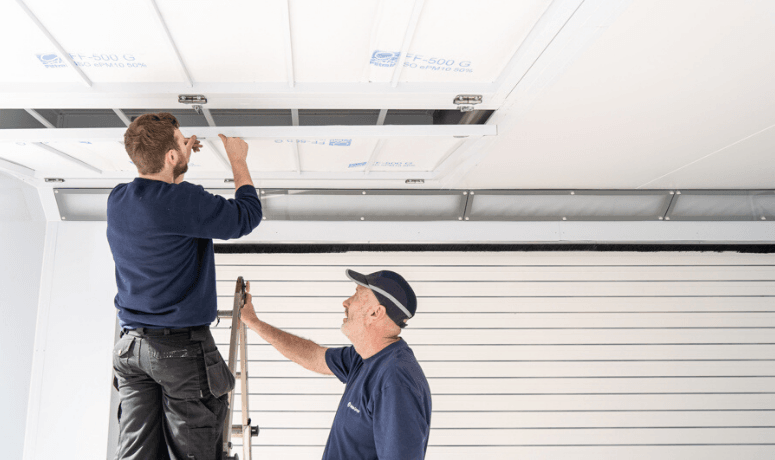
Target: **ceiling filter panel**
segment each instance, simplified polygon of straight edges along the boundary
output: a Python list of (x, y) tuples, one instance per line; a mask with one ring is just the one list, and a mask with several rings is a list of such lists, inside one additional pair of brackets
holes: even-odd
[(77, 82), (81, 80), (66, 64), (49, 41), (15, 1), (0, 2), (0, 60), (3, 64), (0, 74), (0, 82), (6, 83), (13, 82), (41, 83), (48, 82)]
[[(362, 138), (351, 138), (343, 139), (322, 138), (318, 139), (297, 139), (301, 158), (301, 166), (303, 171), (324, 172), (358, 172), (363, 171), (377, 144), (378, 139)], [(284, 141), (285, 142), (292, 142), (292, 140)]]
[(476, 82), (487, 83), (495, 81), (535, 24), (552, 1), (548, 0), (517, 1), (509, 0), (481, 0), (474, 3), (466, 0), (426, 0), (401, 75), (401, 82)]
[(201, 1), (157, 0), (160, 11), (181, 54), (184, 63), (195, 82), (249, 83), (254, 82), (282, 82), (287, 80), (285, 59), (284, 36), (286, 28), (280, 1)]
[[(176, 82), (184, 80), (174, 53), (150, 3), (146, 1), (138, 2), (91, 0), (75, 0), (64, 2), (53, 2), (45, 0), (26, 0), (25, 2), (41, 22), (71, 56), (76, 63), (93, 82)], [(50, 45), (49, 54), (57, 54), (56, 50)], [(71, 68), (68, 73), (73, 73)]]

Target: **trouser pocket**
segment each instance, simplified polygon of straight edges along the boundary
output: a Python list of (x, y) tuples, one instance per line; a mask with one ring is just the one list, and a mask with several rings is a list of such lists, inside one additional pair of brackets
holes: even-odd
[(219, 398), (233, 389), (235, 385), (235, 380), (234, 376), (223, 359), (219, 351), (215, 350), (210, 352), (205, 352), (205, 359), (206, 371), (209, 389), (213, 396)]

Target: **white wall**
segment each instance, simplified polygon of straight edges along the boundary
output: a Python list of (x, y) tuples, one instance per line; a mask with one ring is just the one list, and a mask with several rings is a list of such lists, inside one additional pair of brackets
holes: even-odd
[(63, 222), (50, 224), (44, 257), (41, 296), (32, 366), (29, 409), (25, 435), (24, 459), (94, 459), (105, 458), (108, 439), (112, 374), (111, 359), (115, 330), (115, 311), (113, 300), (116, 290), (113, 260), (107, 243), (105, 222)]
[(0, 380), (0, 415), (0, 443), (3, 447), (3, 458), (21, 459), (29, 393), (31, 366), (42, 262), (46, 225), (41, 205), (35, 188), (0, 172), (0, 313), (2, 317), (0, 324), (0, 366), (3, 376)]

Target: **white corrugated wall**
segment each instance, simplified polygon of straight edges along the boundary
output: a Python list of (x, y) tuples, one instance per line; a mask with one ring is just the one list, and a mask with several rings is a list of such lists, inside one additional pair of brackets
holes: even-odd
[[(775, 255), (749, 255), (733, 253), (473, 252), (440, 253), (354, 252), (334, 254), (216, 254), (219, 309), (231, 310), (236, 276), (250, 280), (259, 317), (274, 325), (330, 347), (349, 344), (339, 330), (343, 315), (342, 301), (351, 295), (355, 285), (344, 276), (345, 267), (366, 273), (387, 268), (403, 274), (418, 294), (418, 313), (402, 334), (417, 356), (429, 380), (433, 395), (433, 417), (427, 459), (512, 459), (775, 459)], [(318, 376), (286, 360), (253, 332), (249, 332), (250, 417), (262, 427), (253, 452), (257, 458), (311, 459), (320, 458), (343, 386), (335, 377)], [(227, 357), (228, 321), (222, 321), (213, 333)], [(236, 398), (235, 422), (239, 416), (240, 397)]]

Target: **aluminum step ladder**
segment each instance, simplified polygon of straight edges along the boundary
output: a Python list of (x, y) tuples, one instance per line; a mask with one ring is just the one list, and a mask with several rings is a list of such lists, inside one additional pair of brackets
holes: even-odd
[[(244, 460), (252, 460), (252, 438), (259, 435), (259, 426), (251, 426), (251, 420), (249, 416), (248, 389), (247, 334), (247, 326), (241, 322), (240, 311), (245, 304), (246, 294), (246, 285), (241, 275), (236, 282), (233, 310), (218, 310), (218, 318), (232, 318), (228, 362), (229, 369), (240, 383), (241, 393), (241, 403), (242, 425), (233, 425), (234, 395), (236, 388), (229, 392), (229, 411), (223, 427), (223, 459), (228, 460), (240, 460), (236, 453), (232, 454), (231, 436), (239, 436), (243, 438), (243, 454)], [(239, 347), (239, 353), (240, 371), (236, 372), (237, 356), (237, 347)]]

